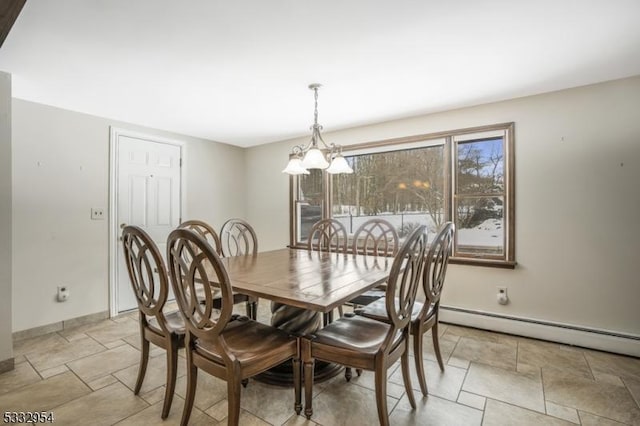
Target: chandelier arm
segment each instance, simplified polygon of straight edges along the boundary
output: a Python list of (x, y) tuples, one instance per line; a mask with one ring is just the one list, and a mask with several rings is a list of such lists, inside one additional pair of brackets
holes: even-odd
[(301, 156), (305, 151), (306, 149), (307, 148), (302, 145), (296, 145), (292, 147), (291, 151), (291, 155), (297, 156)]
[(311, 138), (316, 140), (316, 144), (314, 145), (318, 146), (317, 141), (318, 139), (322, 144), (324, 148), (324, 149), (329, 150), (333, 152), (333, 148), (335, 147), (335, 143), (327, 144), (324, 140), (320, 132), (322, 128), (322, 126), (317, 126), (319, 127), (314, 128), (314, 136), (315, 137)]

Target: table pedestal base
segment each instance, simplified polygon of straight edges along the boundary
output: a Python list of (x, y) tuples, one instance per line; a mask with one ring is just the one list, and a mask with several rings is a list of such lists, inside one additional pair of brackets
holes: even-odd
[[(265, 383), (278, 386), (287, 387), (293, 387), (293, 377), (292, 362), (288, 361), (283, 363), (254, 377), (255, 380)], [(325, 381), (339, 374), (344, 368), (338, 364), (334, 364), (321, 361), (316, 361), (314, 371), (314, 383), (317, 383)]]
[[(302, 335), (311, 334), (321, 328), (323, 323), (323, 316), (321, 313), (274, 302), (272, 302), (271, 307), (272, 316), (271, 321), (271, 325), (287, 331), (296, 335)], [(288, 361), (280, 365), (264, 372), (255, 377), (256, 380), (266, 383), (281, 386), (293, 386), (293, 375), (292, 362)], [(314, 382), (321, 382), (337, 375), (343, 368), (342, 366), (321, 361), (316, 361), (314, 369)]]

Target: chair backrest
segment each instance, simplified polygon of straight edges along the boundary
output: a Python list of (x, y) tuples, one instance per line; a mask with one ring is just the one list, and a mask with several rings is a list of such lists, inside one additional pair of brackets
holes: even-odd
[(308, 250), (342, 253), (347, 253), (347, 233), (345, 227), (338, 221), (334, 219), (324, 219), (315, 223), (312, 227), (308, 236), (307, 247)]
[(163, 332), (169, 333), (166, 325), (166, 321), (162, 311), (168, 296), (168, 281), (165, 263), (156, 245), (148, 234), (138, 226), (124, 226), (122, 233), (122, 239), (125, 260), (129, 277), (137, 302), (141, 317), (146, 326), (149, 317), (155, 317)]
[(394, 259), (387, 282), (387, 287), (385, 300), (387, 313), (391, 326), (390, 331), (383, 346), (388, 351), (392, 349), (391, 344), (394, 340), (398, 330), (407, 330), (407, 326), (411, 320), (411, 314), (421, 280), (427, 247), (427, 241), (426, 226), (420, 225), (405, 240)]
[(207, 223), (203, 221), (197, 220), (189, 220), (180, 224), (178, 228), (182, 228), (187, 229), (193, 231), (204, 238), (214, 249), (217, 254), (222, 255), (222, 247), (220, 239), (218, 235), (214, 229)]
[[(180, 310), (185, 320), (185, 324), (188, 334), (207, 340), (216, 342), (219, 335), (231, 318), (233, 309), (233, 295), (228, 275), (220, 257), (202, 237), (194, 232), (186, 229), (176, 229), (169, 234), (167, 245), (167, 255), (171, 284)], [(220, 309), (214, 309), (214, 292), (220, 300)]]
[(419, 317), (424, 320), (431, 307), (438, 307), (447, 269), (449, 259), (452, 249), (455, 227), (452, 222), (447, 222), (443, 224), (432, 242), (426, 255), (423, 280), (423, 287), (427, 301), (424, 305)]
[(355, 231), (353, 239), (352, 248), (352, 253), (380, 256), (394, 256), (398, 253), (399, 238), (396, 230), (388, 221), (381, 219), (374, 218), (365, 222)]
[(254, 255), (258, 253), (258, 242), (256, 233), (252, 226), (244, 220), (235, 218), (229, 220), (224, 223), (221, 229), (220, 236), (222, 247), (222, 254), (226, 257), (231, 256)]

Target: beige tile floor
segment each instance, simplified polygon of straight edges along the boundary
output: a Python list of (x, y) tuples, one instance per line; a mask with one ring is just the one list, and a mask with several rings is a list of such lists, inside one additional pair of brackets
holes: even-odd
[[(416, 410), (411, 410), (402, 382), (402, 375), (396, 364), (389, 372), (388, 401), (391, 425), (640, 425), (640, 359), (445, 324), (440, 324), (441, 348), (446, 364), (445, 373), (440, 372), (434, 357), (430, 339), (425, 340), (424, 359), (430, 396), (422, 399), (415, 373), (411, 379), (418, 405)], [(145, 381), (139, 396), (132, 395), (140, 356), (136, 314), (132, 313), (97, 323), (18, 342), (14, 344), (15, 370), (0, 375), (0, 411), (52, 411), (59, 425), (179, 425), (186, 383), (184, 362), (180, 362), (176, 392), (170, 416), (164, 423), (160, 418), (165, 378), (165, 354), (160, 348), (153, 349)], [(242, 392), (240, 424), (245, 425), (365, 425), (377, 424), (373, 375), (368, 371), (346, 383), (342, 375), (314, 387), (314, 415), (311, 422), (293, 413), (293, 391), (253, 381)], [(199, 374), (197, 394), (190, 424), (197, 425), (226, 424), (227, 401), (225, 383), (206, 374)], [(269, 320), (269, 303), (262, 302), (259, 313), (261, 320)]]

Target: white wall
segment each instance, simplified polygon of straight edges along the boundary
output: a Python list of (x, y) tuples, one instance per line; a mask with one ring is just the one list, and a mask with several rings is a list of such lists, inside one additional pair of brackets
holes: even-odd
[[(325, 140), (344, 145), (511, 121), (515, 122), (516, 188), (516, 258), (518, 265), (515, 270), (456, 265), (450, 266), (442, 303), (451, 306), (612, 331), (640, 336), (640, 189), (640, 76), (632, 78), (568, 90), (324, 134)], [(308, 140), (304, 138), (255, 147), (247, 150), (247, 202), (248, 220), (256, 226), (263, 250), (284, 247), (288, 242), (288, 177), (280, 172), (285, 166), (291, 146)], [(497, 285), (507, 285), (511, 303), (505, 306), (497, 305), (495, 295)]]
[[(227, 217), (245, 215), (244, 186), (244, 153), (242, 149), (219, 143), (159, 131), (25, 101), (13, 99), (13, 331), (19, 331), (68, 319), (108, 310), (108, 220), (90, 221), (90, 208), (96, 207), (108, 210), (109, 172), (109, 125), (185, 141), (186, 170), (185, 185), (187, 204), (182, 219), (199, 218), (219, 227)], [(56, 287), (62, 284), (69, 286), (71, 295), (68, 301), (59, 304), (55, 300)]]
[(12, 227), (12, 217), (11, 196), (12, 192), (11, 181), (11, 80), (11, 75), (0, 71), (0, 295), (0, 363), (13, 357), (12, 338), (12, 320), (11, 315), (12, 309), (11, 302), (12, 284), (11, 280), (12, 274), (11, 255)]

